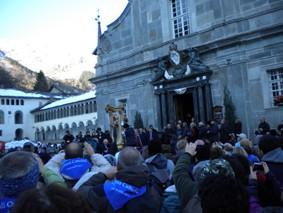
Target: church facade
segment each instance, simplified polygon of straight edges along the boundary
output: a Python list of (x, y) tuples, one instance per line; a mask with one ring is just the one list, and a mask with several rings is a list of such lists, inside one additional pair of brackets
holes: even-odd
[(96, 66), (96, 77), (91, 80), (96, 86), (96, 95), (98, 119), (98, 125), (104, 124), (104, 129), (109, 129), (109, 117), (105, 110), (107, 103), (116, 106), (123, 104), (130, 124), (133, 124), (135, 113), (140, 112), (146, 126), (151, 125), (161, 129), (168, 123), (174, 123), (177, 119), (185, 120), (193, 117), (197, 122), (206, 122), (212, 119), (220, 120), (224, 115), (224, 91), (229, 91), (235, 109), (236, 115), (243, 123), (243, 131), (252, 134), (262, 116), (275, 128), (283, 119), (283, 49), (283, 2), (279, 0), (135, 0), (129, 0), (127, 7), (116, 21), (109, 25), (107, 30), (99, 36), (98, 44), (94, 53), (99, 57)]

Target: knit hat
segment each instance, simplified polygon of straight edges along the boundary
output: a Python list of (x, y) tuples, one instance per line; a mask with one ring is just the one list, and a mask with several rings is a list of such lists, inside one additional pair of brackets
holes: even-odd
[(233, 170), (228, 161), (227, 161), (223, 159), (216, 159), (208, 161), (205, 165), (203, 165), (202, 169), (199, 169), (197, 172), (196, 170), (195, 178), (199, 183), (203, 181), (207, 176), (212, 175), (221, 175), (230, 176), (234, 177), (235, 175)]
[(16, 197), (21, 193), (29, 189), (35, 188), (37, 184), (39, 177), (39, 167), (37, 161), (34, 159), (33, 165), (28, 173), (20, 177), (12, 178), (4, 177), (0, 177), (0, 192), (6, 196)]

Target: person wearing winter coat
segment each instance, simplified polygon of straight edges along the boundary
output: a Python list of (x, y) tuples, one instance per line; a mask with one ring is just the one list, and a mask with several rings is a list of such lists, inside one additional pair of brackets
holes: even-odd
[[(91, 145), (87, 143), (84, 143), (85, 151), (90, 158), (91, 164), (90, 168), (87, 161), (81, 159), (75, 158), (76, 162), (71, 162), (72, 156), (72, 152), (68, 152), (67, 157), (65, 152), (61, 152), (52, 157), (43, 167), (50, 170), (55, 174), (62, 178), (64, 177), (74, 182), (68, 186), (73, 188), (73, 190), (77, 190), (81, 184), (85, 182), (93, 175), (99, 172), (107, 169), (111, 167), (110, 163), (100, 154), (96, 154), (93, 149)], [(81, 169), (75, 169), (79, 167)], [(76, 168), (73, 167), (76, 166)]]
[(20, 195), (26, 191), (40, 186), (39, 182), (40, 174), (43, 178), (44, 185), (56, 184), (61, 186), (66, 187), (63, 181), (59, 178), (51, 171), (43, 167), (43, 163), (38, 155), (23, 151), (16, 151), (5, 155), (0, 161), (0, 213), (8, 213), (15, 203)]
[[(229, 162), (221, 158), (208, 161), (194, 176), (195, 182), (187, 171), (192, 162), (192, 158), (196, 155), (196, 144), (191, 143), (186, 146), (184, 154), (179, 159), (176, 165), (173, 175), (175, 185), (180, 198), (181, 199), (183, 212), (206, 213), (213, 213), (217, 212), (228, 213), (248, 213), (250, 210), (249, 194), (243, 185), (237, 179), (234, 171)], [(258, 205), (258, 200), (254, 200), (254, 210), (261, 206)], [(240, 199), (235, 199), (236, 197)]]
[(262, 161), (266, 162), (270, 170), (281, 184), (283, 184), (283, 150), (281, 149), (280, 144), (278, 140), (275, 136), (269, 135), (263, 135), (260, 140), (259, 143), (259, 149), (263, 152)]
[(99, 173), (93, 176), (79, 188), (78, 192), (88, 201), (93, 211), (102, 213), (107, 212), (137, 212), (135, 213), (143, 212), (152, 213), (159, 212), (161, 205), (161, 198), (154, 188), (149, 183), (148, 169), (143, 164), (143, 160), (141, 155), (134, 147), (126, 147), (119, 153), (117, 169), (114, 167), (109, 170)]

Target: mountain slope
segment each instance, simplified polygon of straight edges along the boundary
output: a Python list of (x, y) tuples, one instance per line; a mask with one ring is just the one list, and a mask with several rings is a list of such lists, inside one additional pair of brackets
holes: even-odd
[[(33, 88), (35, 84), (36, 80), (37, 73), (29, 69), (18, 62), (8, 57), (4, 57), (6, 58), (0, 59), (0, 69), (2, 73), (5, 72), (12, 78), (12, 84), (14, 89), (18, 89), (28, 91), (33, 91)], [(64, 83), (56, 80), (54, 80), (48, 77), (46, 77), (49, 85), (50, 87), (53, 85), (64, 88), (64, 90), (68, 90), (71, 93), (82, 93), (84, 90), (81, 89)], [(1, 84), (0, 87), (5, 88), (10, 84)]]

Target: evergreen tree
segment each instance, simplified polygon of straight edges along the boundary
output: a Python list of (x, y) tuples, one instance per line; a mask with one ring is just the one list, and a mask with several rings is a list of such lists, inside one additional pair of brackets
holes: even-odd
[(225, 85), (224, 90), (224, 101), (225, 113), (224, 117), (230, 128), (233, 128), (235, 120), (236, 120), (235, 111), (235, 107), (229, 90)]
[(84, 90), (89, 90), (95, 86), (90, 82), (91, 77), (92, 78), (95, 77), (94, 73), (90, 71), (83, 71), (79, 79), (79, 87)]
[(15, 88), (16, 86), (16, 81), (10, 74), (10, 73), (5, 70), (1, 67), (0, 68), (0, 88)]
[(37, 75), (36, 82), (34, 86), (34, 91), (43, 92), (48, 92), (49, 88), (47, 80), (43, 72), (41, 70)]
[(143, 121), (141, 115), (137, 110), (136, 112), (134, 122), (134, 128), (138, 129), (139, 128), (144, 128)]

